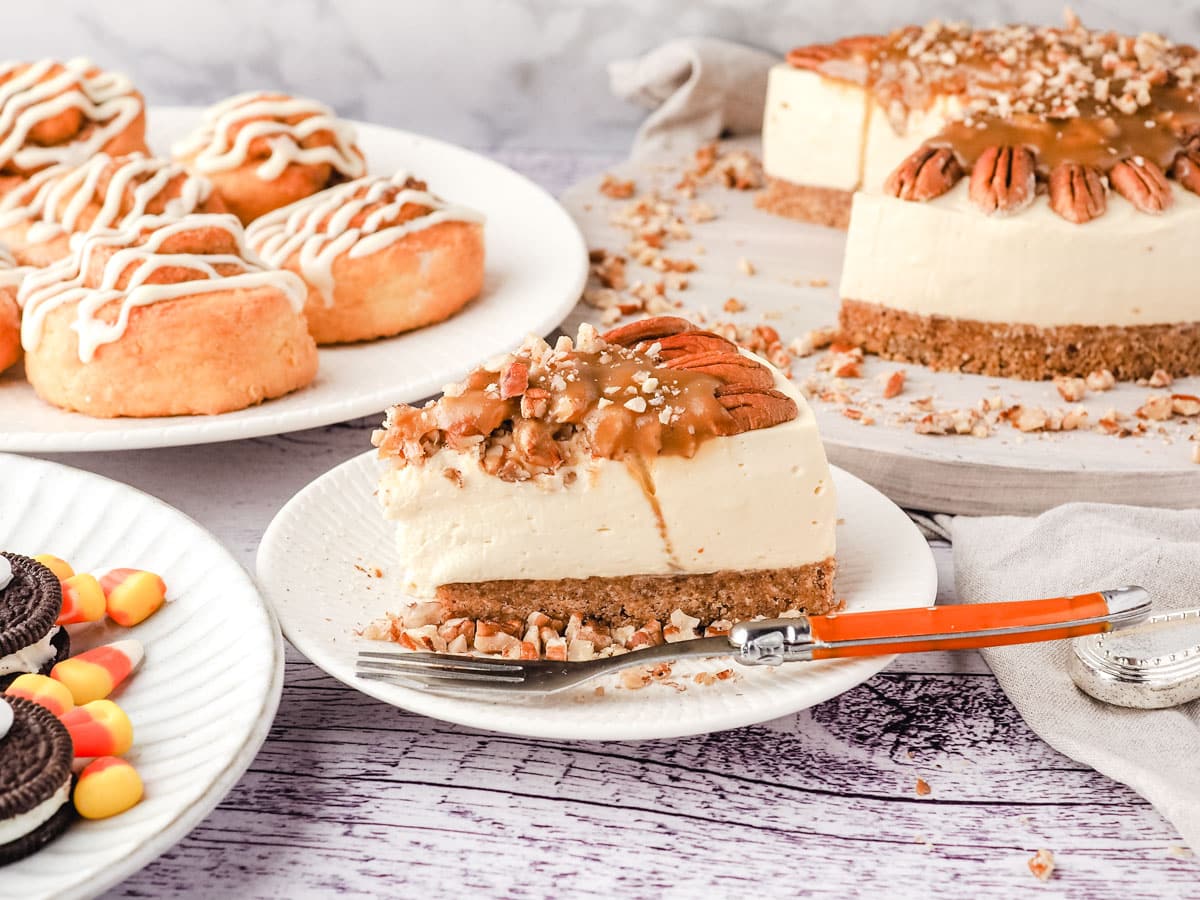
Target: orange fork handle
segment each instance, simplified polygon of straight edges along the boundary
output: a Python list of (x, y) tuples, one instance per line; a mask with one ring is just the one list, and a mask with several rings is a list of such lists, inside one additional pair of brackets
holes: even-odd
[[(813, 648), (813, 658), (822, 659), (854, 656), (877, 655), (881, 652), (919, 652), (928, 650), (963, 649), (1069, 638), (1108, 631), (1112, 626), (1105, 621), (1079, 625), (1079, 620), (1108, 616), (1109, 610), (1103, 594), (1095, 592), (1076, 596), (1026, 601), (1016, 601), (816, 616), (809, 617), (813, 638), (824, 643), (868, 641), (872, 643)], [(1028, 631), (997, 635), (994, 630), (1018, 629), (1066, 622), (1062, 628), (1036, 632), (1034, 638)], [(953, 638), (954, 633), (990, 631), (991, 633)], [(885, 640), (912, 636), (912, 641)]]

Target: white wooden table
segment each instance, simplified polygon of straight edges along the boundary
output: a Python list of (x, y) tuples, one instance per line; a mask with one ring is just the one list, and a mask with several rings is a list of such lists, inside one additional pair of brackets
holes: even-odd
[[(1181, 838), (1134, 792), (1050, 750), (1026, 727), (976, 653), (905, 656), (873, 680), (816, 708), (761, 726), (682, 740), (628, 744), (569, 744), (488, 734), (407, 714), (355, 693), (289, 651), (283, 703), (267, 743), (247, 774), (216, 811), (176, 848), (107, 896), (117, 897), (461, 896), (536, 898), (583, 896), (794, 896), (803, 891), (822, 896), (990, 896), (1037, 890), (1046, 896), (1154, 898), (1200, 894), (1200, 865), (1180, 852)], [(278, 508), (310, 479), (368, 447), (373, 419), (279, 437), (194, 448), (52, 457), (137, 486), (167, 501), (210, 528), (251, 571), (260, 535)], [(555, 190), (611, 160), (510, 152), (499, 157)], [(1058, 869), (1045, 886), (1029, 873), (1027, 861), (1039, 847), (1053, 850)], [(949, 548), (935, 547), (941, 575), (940, 602), (954, 601)], [(926, 780), (932, 793), (917, 795), (917, 778)]]

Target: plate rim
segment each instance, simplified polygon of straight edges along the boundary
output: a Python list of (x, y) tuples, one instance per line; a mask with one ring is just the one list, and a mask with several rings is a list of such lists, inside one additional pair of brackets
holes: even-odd
[[(457, 706), (439, 707), (434, 711), (420, 699), (412, 705), (396, 703), (387, 689), (330, 670), (308, 653), (314, 642), (291, 627), (288, 618), (277, 608), (276, 613), (285, 638), (308, 661), (330, 677), (363, 695), (411, 713), (481, 731), (522, 737), (572, 742), (601, 742), (666, 740), (745, 727), (773, 720), (752, 714), (717, 728), (688, 726), (681, 721), (650, 736), (628, 733), (580, 736), (528, 726), (524, 723), (537, 720), (514, 716), (512, 724), (500, 729), (480, 723), (468, 715), (457, 715)], [(361, 466), (377, 453), (368, 450), (332, 467), (303, 486), (279, 509), (264, 532), (255, 556), (255, 572), (268, 603), (275, 607), (277, 602), (272, 584), (263, 571), (266, 558), (278, 542), (277, 533), (284, 532), (283, 518), (288, 509), (304, 495), (341, 470)], [(895, 660), (896, 654), (877, 657), (863, 657), (836, 661), (847, 671), (850, 683), (843, 686), (837, 681), (830, 692), (815, 691), (816, 700), (779, 714), (788, 715), (828, 700), (872, 678)], [(889, 497), (856, 475), (831, 464), (830, 469), (835, 478), (844, 478), (854, 482), (896, 509), (919, 536), (918, 528)], [(927, 542), (921, 539), (926, 551), (922, 556), (924, 576), (928, 581), (929, 603), (935, 603), (938, 584), (936, 560)], [(390, 686), (416, 698), (427, 698), (420, 690)], [(433, 697), (433, 704), (443, 698)]]
[[(403, 391), (379, 386), (361, 392), (362, 396), (347, 402), (330, 402), (328, 410), (313, 418), (309, 405), (289, 412), (283, 424), (270, 415), (223, 423), (220, 415), (164, 417), (157, 427), (95, 432), (31, 431), (0, 433), (0, 452), (43, 453), (105, 452), (190, 446), (279, 435), (325, 426), (375, 414), (397, 401), (414, 402), (438, 392), (442, 384), (462, 378), (473, 365), (490, 355), (484, 352), (478, 359), (464, 357), (450, 377), (428, 378), (420, 384), (421, 390)], [(520, 182), (558, 211), (561, 220), (556, 226), (564, 241), (574, 244), (575, 272), (573, 287), (525, 329), (546, 336), (562, 323), (578, 303), (588, 278), (588, 250), (582, 231), (557, 196), (515, 169), (477, 151), (438, 138), (382, 124), (347, 118), (359, 131), (384, 132), (393, 140), (416, 142), (435, 151), (471, 156), (476, 163), (501, 171)], [(148, 107), (148, 118), (157, 113), (176, 116), (193, 115), (198, 118), (206, 107), (199, 105), (164, 104)], [(270, 410), (272, 400), (255, 408)], [(505, 347), (497, 346), (491, 353), (501, 353)], [(81, 415), (59, 410), (64, 415)], [(183, 432), (176, 438), (171, 432)]]
[(71, 473), (114, 486), (123, 493), (128, 492), (181, 518), (204, 534), (233, 563), (266, 614), (272, 637), (272, 658), (271, 674), (264, 699), (255, 716), (255, 724), (234, 756), (199, 796), (189, 803), (150, 837), (137, 843), (121, 859), (86, 877), (86, 883), (77, 883), (58, 889), (48, 896), (70, 898), (92, 898), (119, 884), (146, 867), (188, 836), (225, 798), (248, 770), (267, 739), (282, 699), (284, 676), (284, 646), (280, 623), (273, 607), (265, 598), (256, 580), (216, 536), (191, 516), (150, 493), (106, 476), (58, 462), (0, 451), (0, 464), (13, 460), (34, 468), (43, 467), (52, 472), (65, 470)]

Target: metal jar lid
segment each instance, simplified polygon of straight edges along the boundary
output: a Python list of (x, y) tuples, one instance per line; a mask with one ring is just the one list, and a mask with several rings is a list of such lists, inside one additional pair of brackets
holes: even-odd
[(1151, 616), (1142, 626), (1076, 639), (1067, 665), (1071, 676), (1079, 688), (1097, 699), (1120, 706), (1148, 709), (1171, 707), (1200, 698), (1200, 608)]

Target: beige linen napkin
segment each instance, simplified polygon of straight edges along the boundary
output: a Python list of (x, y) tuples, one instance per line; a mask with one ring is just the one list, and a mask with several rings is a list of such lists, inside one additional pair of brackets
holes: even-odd
[(654, 110), (639, 129), (632, 152), (634, 159), (686, 150), (727, 133), (756, 133), (761, 127), (768, 70), (778, 59), (767, 53), (723, 40), (701, 37), (675, 39), (637, 59), (618, 60), (609, 64), (610, 89), (618, 96)]
[[(957, 593), (962, 603), (1049, 597), (1137, 584), (1150, 591), (1157, 612), (1200, 606), (1200, 510), (1170, 511), (1112, 505), (1075, 503), (1059, 507), (1034, 518), (1002, 517), (973, 518), (957, 517), (950, 521)], [(1200, 851), (1200, 700), (1173, 709), (1137, 710), (1112, 706), (1095, 700), (1075, 687), (1065, 667), (1071, 644), (1062, 641), (981, 651), (998, 681), (1029, 726), (1054, 749), (1135, 789), (1172, 822), (1193, 850)]]

